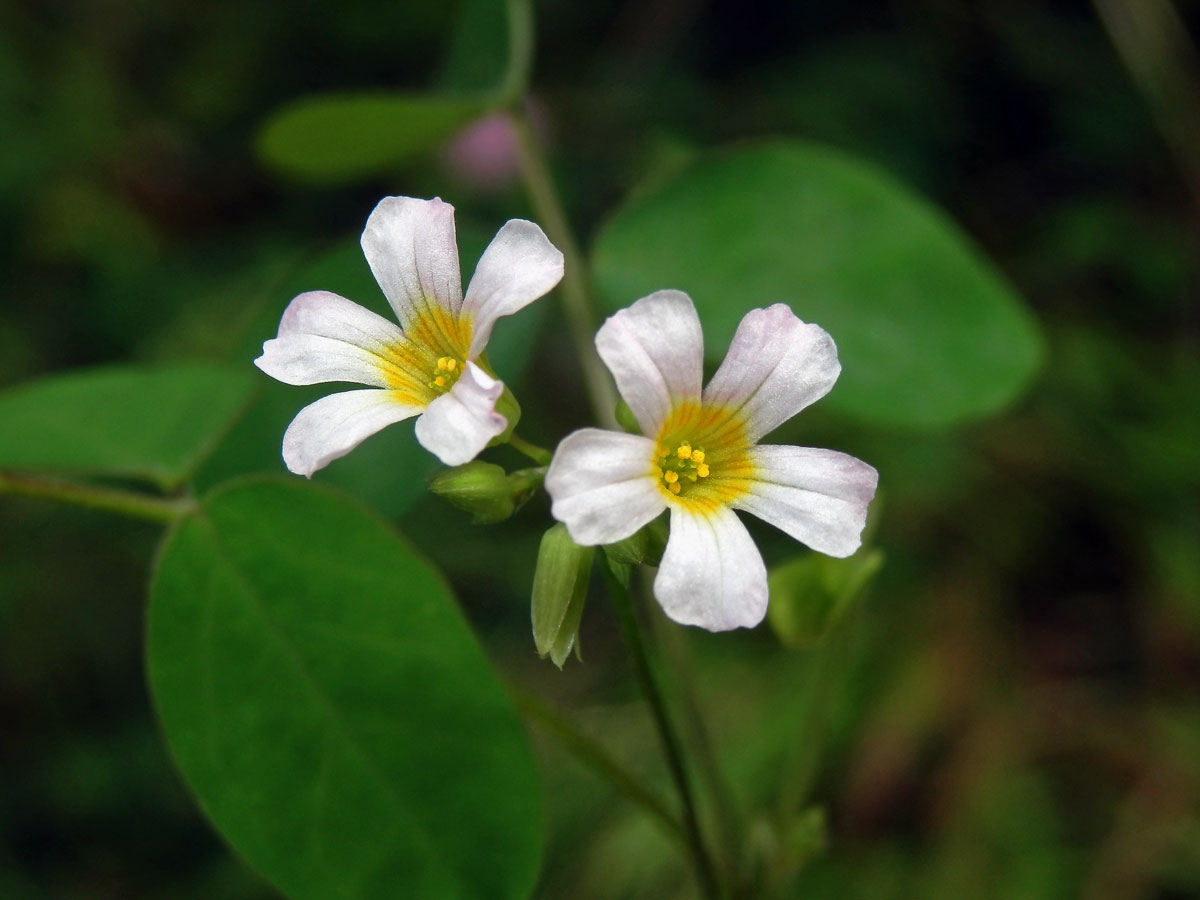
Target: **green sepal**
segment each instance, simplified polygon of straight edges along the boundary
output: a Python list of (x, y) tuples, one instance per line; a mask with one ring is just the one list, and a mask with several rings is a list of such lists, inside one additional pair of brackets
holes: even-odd
[(618, 425), (625, 431), (632, 434), (642, 435), (642, 431), (631, 409), (624, 399), (619, 399), (615, 408), (614, 415)]
[(507, 424), (503, 432), (491, 440), (488, 445), (490, 447), (508, 443), (521, 418), (521, 407), (511, 390), (505, 385), (503, 392), (495, 405), (495, 411), (505, 417)]
[(578, 628), (584, 608), (595, 548), (578, 546), (571, 538), (563, 524), (559, 523), (547, 530), (540, 544), (531, 597), (531, 617), (535, 646), (540, 657), (549, 657), (560, 670), (576, 644)]
[(642, 564), (655, 567), (659, 565), (665, 548), (668, 535), (668, 526), (665, 517), (659, 517), (627, 538), (612, 544), (604, 545), (603, 549), (610, 563), (631, 566)]

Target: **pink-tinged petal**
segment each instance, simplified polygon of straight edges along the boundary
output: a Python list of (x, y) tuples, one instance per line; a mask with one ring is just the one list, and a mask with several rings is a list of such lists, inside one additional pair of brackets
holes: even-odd
[(654, 584), (655, 597), (669, 617), (680, 624), (699, 626), (713, 632), (756, 626), (765, 616), (768, 599), (767, 573), (761, 555), (745, 527), (730, 508), (720, 507), (711, 513), (697, 514), (673, 505), (668, 542)]
[(684, 402), (698, 403), (701, 395), (703, 340), (699, 319), (690, 298), (680, 291), (664, 290), (648, 296), (610, 317), (598, 331), (595, 342), (601, 357), (615, 378), (619, 392), (628, 404), (645, 435), (654, 436), (673, 408)]
[(550, 291), (562, 279), (564, 264), (562, 253), (552, 245), (540, 227), (526, 220), (514, 219), (504, 225), (486, 249), (477, 266), (463, 303), (463, 314), (472, 318), (474, 330), (468, 358), (475, 359), (485, 347), (497, 318), (514, 313)]
[(738, 408), (747, 422), (748, 438), (754, 442), (830, 391), (840, 372), (836, 348), (831, 336), (817, 325), (804, 323), (784, 303), (750, 311), (739, 325), (725, 359), (704, 391), (704, 403)]
[(301, 385), (335, 381), (347, 381), (378, 387), (388, 387), (387, 370), (396, 364), (388, 361), (388, 348), (404, 342), (404, 335), (395, 324), (339, 295), (320, 291), (301, 294), (293, 299), (283, 314), (277, 338), (264, 342), (262, 354), (254, 363), (270, 376), (288, 384)]
[(849, 455), (830, 450), (783, 445), (758, 445), (749, 452), (757, 473), (750, 492), (734, 501), (733, 505), (762, 519), (815, 550), (833, 557), (848, 557), (859, 548), (868, 508), (878, 485), (878, 474), (873, 467)]
[(406, 197), (387, 197), (380, 201), (368, 219), (361, 240), (362, 248), (372, 272), (402, 325), (408, 329), (427, 308), (439, 307), (457, 318), (462, 303), (461, 280), (454, 222), (454, 207), (436, 198), (429, 201)]
[(431, 402), (415, 425), (416, 436), (420, 444), (447, 466), (461, 465), (474, 459), (492, 439), (502, 433), (508, 425), (505, 417), (495, 411), (495, 404), (503, 392), (503, 383), (490, 376), (474, 363), (468, 362), (462, 374), (451, 390)]
[(634, 435), (589, 428), (571, 433), (558, 445), (543, 484), (552, 499), (551, 514), (565, 524), (573, 540), (578, 544), (588, 546), (612, 543), (628, 537), (659, 515), (667, 505), (651, 473), (651, 460), (655, 445), (650, 439)]
[(303, 408), (290, 424), (283, 437), (283, 459), (291, 472), (308, 477), (334, 460), (346, 455), (368, 437), (389, 425), (417, 415), (422, 411), (420, 407), (397, 402), (392, 391), (370, 389), (336, 393), (323, 398)]

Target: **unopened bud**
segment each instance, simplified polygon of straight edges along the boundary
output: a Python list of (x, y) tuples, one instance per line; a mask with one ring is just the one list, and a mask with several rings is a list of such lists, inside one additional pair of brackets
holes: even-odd
[(573, 648), (579, 654), (577, 633), (585, 602), (595, 548), (576, 545), (561, 522), (553, 526), (544, 534), (540, 545), (532, 592), (531, 615), (534, 639), (539, 657), (549, 656), (560, 669)]
[(477, 460), (444, 470), (429, 479), (430, 490), (455, 506), (472, 514), (476, 524), (485, 524), (502, 521), (514, 513), (518, 505), (507, 474), (503, 468), (492, 463)]

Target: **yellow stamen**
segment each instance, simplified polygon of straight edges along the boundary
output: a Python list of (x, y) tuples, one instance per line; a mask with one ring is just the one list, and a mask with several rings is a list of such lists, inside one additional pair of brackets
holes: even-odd
[(448, 358), (446, 361), (446, 370), (450, 372), (455, 371), (458, 365), (458, 361), (453, 358)]
[(745, 424), (736, 411), (720, 406), (703, 407), (698, 404), (681, 404), (671, 412), (655, 437), (648, 468), (669, 504), (699, 514), (708, 514), (729, 505), (751, 490), (755, 469), (750, 453), (751, 443), (746, 439)]
[(438, 387), (445, 387), (447, 383), (446, 377), (440, 375), (433, 379), (433, 384)]

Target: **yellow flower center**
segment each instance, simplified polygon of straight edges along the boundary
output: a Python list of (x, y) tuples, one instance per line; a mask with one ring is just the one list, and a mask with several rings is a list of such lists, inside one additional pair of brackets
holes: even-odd
[(670, 502), (696, 513), (712, 512), (749, 492), (755, 471), (749, 455), (750, 444), (746, 437), (745, 423), (737, 413), (724, 407), (704, 407), (691, 403), (677, 406), (668, 417), (656, 438), (651, 470), (659, 487)]
[(468, 316), (456, 317), (432, 303), (427, 305), (405, 331), (405, 340), (383, 347), (379, 353), (380, 371), (399, 402), (420, 406), (425, 406), (453, 387), (465, 367), (473, 333), (473, 324)]
[(434, 390), (439, 395), (449, 390), (461, 375), (464, 363), (453, 357), (440, 357), (437, 361), (428, 386)]
[(682, 495), (684, 487), (710, 475), (709, 465), (704, 462), (706, 455), (703, 449), (694, 449), (685, 441), (672, 452), (671, 448), (665, 444), (658, 446), (658, 462), (657, 469), (664, 485), (671, 494)]

